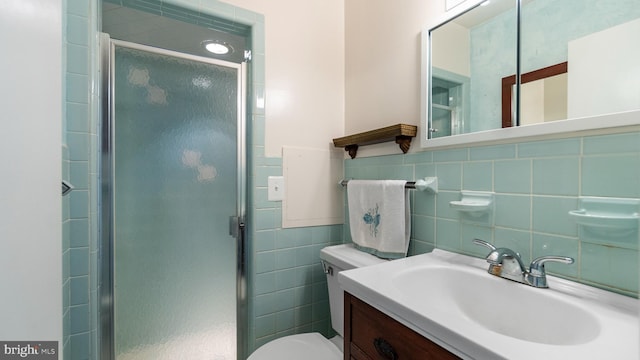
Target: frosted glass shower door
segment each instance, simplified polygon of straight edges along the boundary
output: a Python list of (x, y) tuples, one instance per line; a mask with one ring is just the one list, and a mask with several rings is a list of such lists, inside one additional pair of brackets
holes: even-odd
[(113, 174), (114, 344), (116, 359), (236, 359), (237, 265), (237, 242), (229, 233), (229, 217), (238, 214), (239, 165), (238, 154), (240, 72), (238, 67), (234, 68), (201, 61), (193, 57), (180, 58), (116, 45), (114, 61)]

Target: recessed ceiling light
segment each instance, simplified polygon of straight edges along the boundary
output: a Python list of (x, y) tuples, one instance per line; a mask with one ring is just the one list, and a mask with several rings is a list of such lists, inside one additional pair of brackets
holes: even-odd
[(206, 50), (214, 54), (219, 55), (224, 55), (230, 53), (232, 49), (229, 45), (223, 42), (211, 41), (207, 41), (203, 43)]

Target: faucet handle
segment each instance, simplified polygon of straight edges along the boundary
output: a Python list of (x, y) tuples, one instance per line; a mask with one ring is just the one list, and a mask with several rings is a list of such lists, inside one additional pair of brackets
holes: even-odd
[(531, 275), (536, 276), (545, 276), (546, 274), (544, 264), (547, 262), (558, 262), (566, 264), (570, 264), (574, 263), (574, 259), (570, 257), (559, 256), (555, 256), (545, 256), (539, 257), (533, 260), (530, 265), (530, 271)]
[(548, 286), (544, 264), (547, 262), (558, 262), (568, 264), (574, 263), (574, 259), (570, 257), (556, 256), (544, 256), (535, 259), (531, 262), (530, 269), (526, 276), (527, 283), (532, 286), (540, 288), (548, 288)]
[(474, 244), (486, 247), (490, 249), (490, 251), (492, 251), (496, 250), (496, 247), (488, 242), (485, 241), (480, 239), (475, 238), (472, 241)]

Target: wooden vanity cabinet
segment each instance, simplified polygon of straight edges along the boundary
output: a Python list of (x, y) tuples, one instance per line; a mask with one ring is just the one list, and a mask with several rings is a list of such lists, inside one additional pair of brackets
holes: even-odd
[(345, 315), (344, 332), (344, 360), (402, 360), (459, 359), (458, 357), (366, 303), (346, 292), (344, 296)]

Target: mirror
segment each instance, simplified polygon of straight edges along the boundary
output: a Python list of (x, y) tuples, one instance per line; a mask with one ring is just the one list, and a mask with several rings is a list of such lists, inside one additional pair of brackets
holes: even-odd
[(431, 64), (430, 69), (430, 110), (431, 126), (429, 126), (431, 138), (447, 136), (498, 128), (501, 124), (493, 121), (501, 115), (501, 85), (499, 80), (516, 72), (516, 0), (492, 0), (488, 5), (475, 7), (430, 32)]
[[(601, 115), (640, 110), (640, 42), (636, 39), (640, 31), (640, 7), (635, 0), (489, 0), (467, 0), (446, 14), (445, 18), (425, 31), (425, 95), (425, 121), (429, 130), (426, 137), (433, 138), (472, 133), (512, 126), (537, 124), (569, 119), (587, 118)], [(517, 22), (519, 5), (521, 21)]]
[[(567, 81), (568, 77), (567, 73), (568, 63), (564, 62), (526, 73), (520, 75), (520, 110), (519, 125), (527, 125), (567, 119)], [(515, 125), (517, 88), (516, 87), (516, 74), (502, 79), (502, 128), (510, 127)]]

